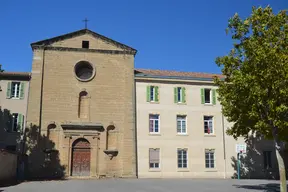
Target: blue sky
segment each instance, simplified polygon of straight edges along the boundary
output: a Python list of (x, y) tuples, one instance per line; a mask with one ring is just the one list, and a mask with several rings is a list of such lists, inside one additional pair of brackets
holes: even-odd
[(288, 0), (210, 0), (203, 0), (199, 1), (189, 0), (147, 0), (143, 1), (131, 0), (112, 0), (108, 1), (98, 0), (51, 0), (47, 1), (31, 0), (0, 0), (0, 63), (6, 71), (31, 71), (32, 51), (30, 47), (30, 43), (78, 30), (84, 28), (84, 24), (82, 21), (86, 16), (89, 20), (88, 25), (89, 29), (137, 49), (138, 52), (135, 58), (135, 68), (141, 68), (162, 69), (184, 71), (206, 72), (213, 73), (220, 73), (220, 69), (215, 65), (215, 57), (227, 54), (232, 45), (230, 37), (226, 35), (225, 30), (229, 18), (237, 11), (244, 18), (251, 13), (252, 6), (262, 6), (271, 5), (275, 13), (288, 7)]

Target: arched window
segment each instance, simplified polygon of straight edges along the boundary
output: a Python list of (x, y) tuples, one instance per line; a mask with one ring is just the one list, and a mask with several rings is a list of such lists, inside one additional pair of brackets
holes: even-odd
[(79, 100), (78, 115), (79, 118), (84, 118), (84, 119), (89, 117), (89, 100), (88, 93), (85, 91), (83, 91), (79, 93)]

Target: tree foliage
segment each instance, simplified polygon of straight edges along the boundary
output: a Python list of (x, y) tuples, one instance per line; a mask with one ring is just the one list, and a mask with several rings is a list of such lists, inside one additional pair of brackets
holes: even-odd
[(266, 139), (273, 139), (273, 131), (279, 136), (278, 140), (287, 141), (288, 129), (288, 16), (285, 11), (281, 11), (277, 14), (274, 14), (271, 7), (267, 6), (266, 8), (257, 8), (253, 7), (251, 15), (245, 19), (241, 19), (237, 13), (230, 19), (226, 32), (230, 32), (234, 43), (233, 48), (227, 56), (219, 57), (216, 60), (216, 64), (222, 68), (222, 72), (226, 79), (215, 79), (215, 83), (219, 86), (218, 92), (220, 101), (223, 107), (223, 113), (229, 121), (235, 124), (226, 132), (236, 138), (240, 136), (248, 137), (248, 133), (255, 132), (261, 133)]
[(2, 70), (2, 65), (0, 63), (0, 72), (4, 72), (3, 68)]

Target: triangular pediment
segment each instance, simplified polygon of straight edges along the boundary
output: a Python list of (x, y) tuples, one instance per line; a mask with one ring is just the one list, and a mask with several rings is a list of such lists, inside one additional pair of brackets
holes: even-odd
[(82, 42), (85, 41), (89, 41), (89, 49), (102, 50), (128, 51), (132, 52), (136, 55), (137, 50), (124, 44), (123, 44), (112, 39), (99, 34), (88, 29), (83, 29), (77, 31), (66, 34), (51, 38), (36, 42), (32, 43), (31, 46), (33, 48), (44, 46), (54, 47), (73, 48), (83, 48), (82, 46)]

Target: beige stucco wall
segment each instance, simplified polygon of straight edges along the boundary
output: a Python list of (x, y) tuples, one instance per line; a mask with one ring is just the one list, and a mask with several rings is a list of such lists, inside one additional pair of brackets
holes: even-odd
[[(201, 104), (201, 88), (217, 88), (212, 83), (198, 82), (174, 82), (150, 80), (146, 81), (138, 79), (136, 82), (137, 106), (137, 121), (138, 169), (140, 178), (149, 177), (180, 177), (203, 178), (229, 178), (236, 172), (231, 164), (231, 157), (236, 157), (236, 153), (235, 149), (237, 143), (245, 143), (241, 138), (236, 141), (231, 137), (225, 134), (225, 139), (223, 139), (223, 130), (229, 127), (227, 122), (224, 117), (224, 123), (222, 120), (221, 105), (217, 100), (216, 105), (209, 105)], [(156, 170), (149, 169), (149, 148), (160, 148), (160, 169)], [(177, 168), (177, 148), (188, 148), (188, 169), (182, 170)], [(149, 114), (155, 113), (160, 115), (160, 134), (149, 134)], [(154, 85), (159, 87), (159, 103), (150, 103), (146, 101), (146, 87), (149, 85)], [(187, 115), (187, 135), (177, 135), (176, 126), (176, 115), (183, 115)], [(204, 135), (203, 115), (212, 115), (214, 118), (214, 135)], [(186, 87), (186, 104), (175, 104), (173, 87)], [(205, 168), (205, 149), (215, 149), (215, 169), (210, 169)], [(225, 156), (224, 154), (225, 147)]]
[[(5, 109), (9, 110), (10, 114), (15, 113), (20, 113), (24, 115), (23, 126), (24, 128), (26, 117), (27, 103), (28, 99), (29, 81), (27, 80), (20, 80), (16, 78), (8, 78), (0, 80), (1, 91), (0, 92), (0, 98), (1, 114), (3, 113)], [(6, 95), (8, 82), (24, 82), (25, 84), (24, 94), (24, 98), (22, 99), (6, 98)], [(20, 134), (17, 132), (7, 132), (4, 130), (2, 125), (0, 128), (0, 143), (4, 143), (4, 145), (15, 145), (17, 144), (16, 140), (19, 139)], [(1, 122), (4, 123), (6, 122)]]

